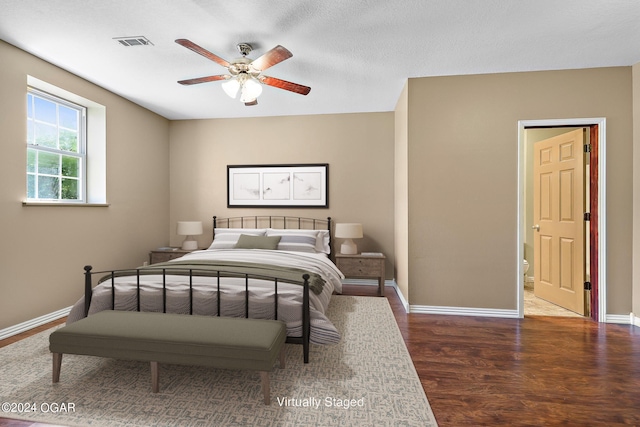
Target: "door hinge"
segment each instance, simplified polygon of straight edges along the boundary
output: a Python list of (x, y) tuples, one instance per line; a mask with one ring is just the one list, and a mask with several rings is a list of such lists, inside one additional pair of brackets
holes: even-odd
[(584, 282), (584, 290), (586, 290), (590, 291), (592, 289), (591, 286), (591, 282)]
[(590, 221), (591, 219), (590, 212), (586, 212), (585, 214), (584, 212), (584, 221)]
[(584, 152), (586, 153), (590, 153), (591, 151), (591, 144), (585, 144), (584, 147)]

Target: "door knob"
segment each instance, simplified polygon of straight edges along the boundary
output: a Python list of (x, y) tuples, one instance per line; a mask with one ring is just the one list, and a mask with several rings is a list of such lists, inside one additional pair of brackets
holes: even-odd
[(536, 224), (537, 225), (534, 225), (530, 228), (534, 229), (539, 232), (540, 230), (540, 225)]

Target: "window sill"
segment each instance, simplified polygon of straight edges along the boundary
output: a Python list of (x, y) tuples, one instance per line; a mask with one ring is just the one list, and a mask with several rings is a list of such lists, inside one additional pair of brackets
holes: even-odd
[(64, 207), (108, 207), (111, 205), (107, 203), (76, 203), (54, 202), (45, 202), (27, 201), (23, 201), (22, 204), (24, 206), (45, 206), (49, 207), (54, 206), (59, 207), (57, 206)]

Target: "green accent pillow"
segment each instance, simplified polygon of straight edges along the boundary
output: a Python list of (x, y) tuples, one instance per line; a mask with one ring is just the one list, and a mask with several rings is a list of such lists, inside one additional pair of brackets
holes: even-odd
[(235, 247), (237, 249), (265, 249), (276, 250), (282, 236), (257, 236), (241, 234)]

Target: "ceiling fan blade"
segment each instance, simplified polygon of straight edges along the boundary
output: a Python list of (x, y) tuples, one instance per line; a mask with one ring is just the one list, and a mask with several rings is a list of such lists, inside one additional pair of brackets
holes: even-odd
[(306, 95), (310, 92), (311, 88), (307, 86), (305, 86), (287, 81), (281, 79), (265, 76), (258, 76), (257, 78), (263, 83), (267, 85), (286, 90), (297, 93), (302, 95)]
[(255, 100), (249, 102), (245, 102), (245, 106), (253, 106), (258, 104), (257, 99), (253, 99)]
[(228, 68), (230, 65), (230, 63), (205, 49), (190, 41), (186, 39), (176, 39), (175, 42), (215, 62), (224, 67)]
[(209, 76), (197, 78), (182, 80), (178, 81), (179, 84), (186, 85), (190, 85), (209, 82), (213, 81), (226, 80), (230, 78), (232, 76), (226, 75), (212, 75), (214, 76)]
[(257, 71), (263, 71), (291, 57), (292, 57), (292, 53), (281, 45), (278, 45), (261, 56), (253, 61), (252, 60), (251, 66)]

